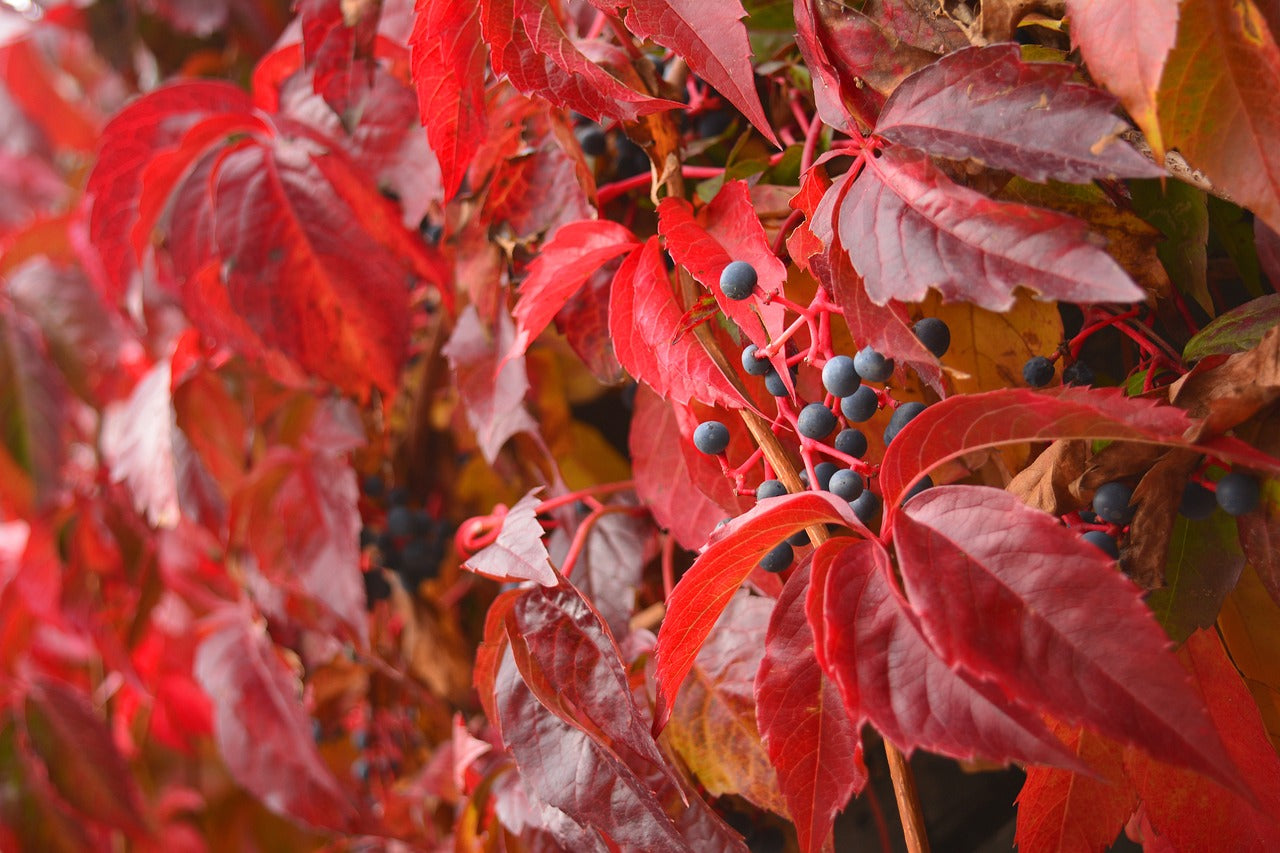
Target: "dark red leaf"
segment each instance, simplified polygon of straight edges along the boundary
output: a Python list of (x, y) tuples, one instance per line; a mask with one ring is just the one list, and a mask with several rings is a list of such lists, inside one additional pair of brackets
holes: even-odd
[[(832, 0), (806, 0), (815, 21), (815, 29), (840, 83), (844, 101), (861, 108), (857, 117), (868, 126), (874, 123), (886, 96), (910, 73), (936, 59), (933, 50), (923, 49), (903, 40), (884, 26), (875, 16), (877, 12), (885, 12), (889, 18), (912, 16), (913, 11), (892, 9), (892, 4), (867, 3), (856, 9)], [(940, 51), (944, 46), (940, 43), (935, 48)]]
[(681, 402), (693, 399), (730, 408), (741, 408), (743, 400), (693, 333), (676, 334), (685, 313), (676, 301), (670, 277), (663, 262), (656, 235), (629, 255), (615, 275), (610, 306), (610, 324), (616, 357), (632, 376), (645, 382), (662, 396)]
[(848, 503), (827, 492), (807, 491), (763, 501), (719, 530), (674, 588), (666, 603), (667, 609), (655, 650), (658, 697), (655, 725), (660, 730), (670, 716), (672, 702), (712, 628), (734, 594), (765, 554), (788, 536), (805, 527), (830, 523), (843, 524), (867, 536), (871, 535), (853, 514)]
[(905, 590), (931, 644), (945, 661), (996, 685), (1021, 702), (1072, 724), (1081, 724), (1124, 743), (1139, 745), (1162, 758), (1223, 780), (1233, 777), (1233, 768), (1207, 714), (1169, 650), (1169, 640), (1142, 599), (1142, 590), (1114, 568), (1114, 561), (1050, 515), (1027, 507), (1003, 490), (972, 486), (941, 486), (912, 499), (896, 517), (893, 534)]
[(480, 34), (480, 6), (443, 0), (416, 0), (415, 21), (410, 41), (414, 83), (417, 92), (420, 116), (432, 149), (440, 161), (447, 200), (457, 192), (473, 156), (486, 132), (484, 89), (486, 50)]
[(537, 435), (538, 426), (522, 403), (530, 387), (523, 357), (506, 360), (503, 355), (514, 350), (515, 329), (505, 310), (497, 311), (497, 329), (486, 329), (474, 305), (469, 305), (460, 316), (449, 340), (442, 350), (454, 374), (454, 380), (466, 406), (466, 412), (480, 448), (486, 459), (492, 462), (510, 437), (522, 432)]
[(942, 463), (972, 451), (1009, 444), (1069, 438), (1132, 441), (1183, 447), (1198, 447), (1223, 459), (1280, 473), (1280, 462), (1238, 441), (1218, 438), (1198, 446), (1182, 436), (1197, 423), (1181, 409), (1127, 396), (1119, 389), (1065, 387), (1052, 390), (1008, 389), (953, 397), (928, 407), (899, 433), (886, 453), (879, 475), (886, 507), (896, 507), (899, 497), (922, 475)]
[(634, 703), (620, 651), (595, 610), (571, 585), (561, 584), (555, 587), (534, 587), (519, 598), (506, 616), (507, 631), (515, 661), (526, 685), (544, 706), (571, 726), (581, 729), (604, 749), (609, 749), (638, 775), (656, 769), (666, 776), (672, 773), (649, 729), (649, 724)]
[(640, 243), (626, 227), (607, 220), (590, 220), (566, 224), (548, 240), (530, 266), (528, 275), (521, 285), (519, 298), (513, 311), (517, 332), (503, 360), (523, 354), (530, 344), (589, 277), (608, 261), (635, 248)]
[(21, 313), (6, 299), (0, 303), (0, 446), (29, 476), (34, 484), (40, 503), (51, 499), (58, 486), (69, 440), (70, 399), (65, 382), (50, 360), (46, 343), (33, 320)]
[(979, 756), (1001, 762), (1015, 760), (1082, 769), (1080, 762), (1066, 752), (1037, 716), (994, 685), (944, 662), (927, 642), (917, 618), (890, 580), (893, 570), (883, 546), (874, 541), (832, 540), (817, 551), (815, 563), (825, 550), (837, 550), (826, 573), (822, 642), (827, 671), (835, 681), (856, 729), (869, 722), (888, 740), (910, 754), (916, 747), (963, 759)]
[(572, 109), (597, 121), (607, 118), (631, 122), (644, 115), (679, 106), (630, 88), (584, 55), (566, 34), (546, 0), (489, 0), (481, 6), (481, 24), (485, 40), (490, 46), (490, 62), (495, 74), (504, 74), (520, 92), (543, 97), (561, 107)]
[(245, 606), (227, 608), (217, 617), (214, 628), (196, 651), (194, 674), (214, 706), (215, 734), (220, 754), (233, 778), (276, 813), (311, 826), (345, 832), (358, 831), (365, 823), (355, 806), (356, 794), (343, 789), (317, 751), (311, 728), (311, 720), (301, 704), (301, 682), (286, 666), (262, 626), (254, 623)]
[(601, 516), (594, 523), (569, 577), (573, 585), (595, 608), (616, 639), (624, 639), (629, 630), (628, 623), (636, 608), (636, 591), (641, 584), (645, 565), (656, 552), (656, 531), (651, 521), (627, 512), (612, 512)]
[(585, 826), (591, 827), (616, 844), (640, 850), (692, 852), (652, 790), (613, 753), (578, 728), (569, 725), (545, 708), (522, 679), (511, 656), (505, 657), (498, 668), (495, 689), (502, 738), (514, 756), (523, 780), (539, 798)]
[(93, 709), (87, 697), (69, 685), (41, 677), (27, 693), (24, 706), (26, 729), (36, 752), (44, 762), (51, 782), (65, 800), (87, 818), (105, 823), (133, 835), (145, 831), (145, 819), (142, 813), (140, 793), (127, 764), (117, 749), (108, 725)]
[(1104, 93), (1073, 79), (1077, 67), (1067, 63), (1023, 62), (1018, 44), (1000, 44), (957, 51), (923, 68), (902, 82), (886, 103), (875, 132), (890, 140), (956, 160), (974, 159), (994, 168), (1007, 170), (1033, 181), (1055, 180), (1082, 184), (1100, 178), (1159, 177), (1165, 172), (1118, 138), (1128, 126), (1114, 114), (1114, 100)]
[(1211, 355), (1224, 354), (1233, 354), (1253, 349), (1258, 346), (1266, 332), (1280, 324), (1280, 294), (1267, 294), (1220, 314), (1189, 340), (1184, 348), (1183, 357), (1189, 361), (1195, 361)]
[(555, 587), (560, 582), (549, 562), (549, 555), (542, 539), (544, 532), (537, 519), (538, 500), (535, 489), (529, 492), (508, 511), (502, 519), (499, 533), (493, 543), (464, 561), (464, 568), (498, 580), (515, 582), (531, 580), (548, 587)]
[(305, 62), (312, 71), (313, 90), (320, 95), (335, 113), (345, 117), (355, 117), (360, 113), (371, 94), (374, 43), (377, 33), (381, 3), (350, 3), (339, 0), (300, 0), (294, 5), (301, 27)]
[[(794, 0), (793, 11), (796, 30), (796, 41), (811, 77), (816, 110), (824, 123), (846, 133), (850, 130), (851, 114), (843, 99), (842, 82), (838, 71), (820, 36), (819, 24), (812, 0)], [(874, 115), (880, 105), (876, 102), (871, 109), (865, 111), (870, 115)], [(864, 118), (865, 124), (869, 127), (871, 123)]]
[(836, 214), (839, 240), (864, 280), (868, 296), (874, 303), (923, 300), (930, 289), (937, 289), (945, 300), (965, 300), (991, 310), (1003, 311), (1012, 306), (1016, 288), (1032, 290), (1047, 299), (1078, 302), (1127, 302), (1142, 299), (1143, 292), (1102, 248), (1103, 239), (1074, 217), (1041, 208), (996, 201), (951, 181), (924, 153), (892, 147), (866, 159), (865, 171), (849, 186)]
[(733, 0), (709, 4), (688, 0), (624, 0), (620, 3), (609, 2), (608, 6), (621, 5), (626, 11), (624, 22), (631, 32), (643, 39), (649, 38), (683, 57), (694, 73), (727, 99), (772, 143), (778, 142), (758, 97), (746, 29), (740, 20), (746, 15), (740, 2)]
[(596, 378), (606, 385), (617, 385), (625, 379), (625, 372), (615, 356), (609, 330), (609, 306), (614, 269), (609, 265), (590, 275), (586, 284), (570, 297), (555, 317), (556, 328), (564, 334), (570, 346)]
[(147, 4), (147, 9), (162, 17), (178, 31), (204, 38), (224, 28), (233, 0), (152, 0)]
[(731, 484), (725, 477), (714, 460), (699, 453), (700, 459), (692, 459), (684, 452), (689, 439), (682, 429), (682, 415), (675, 411), (672, 404), (645, 387), (637, 389), (630, 433), (630, 448), (637, 493), (652, 513), (656, 522), (671, 533), (682, 547), (694, 551), (704, 544), (717, 523), (726, 516), (725, 504), (739, 506)]
[(814, 655), (814, 637), (804, 608), (810, 584), (810, 565), (804, 564), (792, 574), (775, 605), (766, 636), (764, 656), (755, 679), (756, 719), (796, 831), (801, 851), (819, 851), (831, 834), (836, 814), (868, 782), (859, 733), (847, 714), (835, 684), (828, 679)]

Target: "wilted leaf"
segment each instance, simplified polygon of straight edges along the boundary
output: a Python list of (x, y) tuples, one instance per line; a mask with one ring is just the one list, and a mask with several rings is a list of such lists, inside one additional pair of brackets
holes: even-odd
[(1217, 435), (1240, 424), (1280, 397), (1280, 324), (1268, 330), (1254, 348), (1231, 356), (1223, 363), (1215, 366), (1199, 365), (1170, 386), (1170, 395), (1173, 402), (1188, 409), (1191, 415), (1200, 419), (1192, 434), (1196, 438)]
[(1142, 298), (1142, 292), (1102, 247), (1103, 241), (1078, 219), (1049, 210), (996, 201), (953, 182), (922, 153), (891, 146), (866, 160), (864, 172), (848, 187), (836, 214), (840, 241), (866, 285), (870, 300), (881, 305), (892, 299), (919, 301), (933, 288), (946, 300), (965, 300), (995, 311), (1006, 310), (1013, 302), (1016, 287), (1037, 292), (1042, 298), (1078, 302), (1128, 302)]
[(1078, 183), (1104, 178), (1161, 176), (1164, 172), (1118, 138), (1127, 125), (1113, 114), (1114, 101), (1109, 95), (1074, 80), (1075, 66), (1065, 63), (1023, 62), (1016, 44), (1000, 44), (956, 51), (912, 74), (893, 91), (881, 114), (875, 132), (889, 140), (957, 160), (974, 159), (990, 167), (1007, 170), (1033, 181), (1055, 180)]
[(1256, 348), (1266, 333), (1280, 324), (1280, 294), (1267, 294), (1217, 316), (1188, 341), (1183, 351), (1184, 360), (1195, 361), (1213, 355), (1227, 355), (1239, 353)]
[(1113, 568), (1113, 560), (1052, 517), (1029, 508), (1004, 491), (972, 486), (944, 486), (921, 493), (896, 516), (894, 538), (905, 590), (930, 642), (944, 660), (987, 680), (1024, 703), (1072, 724), (1079, 724), (1220, 779), (1230, 779), (1234, 772), (1205, 712), (1167, 649), (1168, 640), (1142, 600), (1141, 590)]
[(856, 729), (869, 722), (887, 739), (908, 753), (920, 748), (959, 758), (981, 757), (1002, 762), (1016, 760), (1078, 768), (1081, 764), (1065, 750), (1035, 715), (993, 685), (945, 663), (927, 642), (911, 608), (891, 584), (889, 556), (879, 542), (833, 540), (819, 549), (815, 562), (825, 549), (838, 549), (827, 570), (824, 589), (823, 642), (826, 671), (833, 677)]
[(532, 580), (543, 586), (555, 587), (559, 581), (549, 562), (549, 555), (542, 539), (544, 532), (537, 519), (537, 507), (540, 502), (536, 496), (538, 489), (533, 489), (522, 498), (501, 518), (501, 527), (494, 542), (464, 561), (463, 567), (496, 580), (515, 581)]
[(865, 787), (868, 776), (862, 760), (862, 746), (858, 732), (846, 712), (835, 684), (825, 675), (814, 654), (814, 637), (806, 613), (806, 597), (810, 584), (810, 566), (804, 563), (791, 575), (774, 607), (766, 636), (764, 655), (755, 679), (756, 720), (796, 830), (801, 851), (819, 851), (832, 832), (835, 817), (853, 795)]
[[(1179, 5), (1177, 39), (1166, 61), (1158, 95), (1158, 116), (1165, 145), (1179, 150), (1193, 167), (1201, 170), (1239, 204), (1251, 210), (1273, 228), (1280, 228), (1280, 153), (1273, 141), (1280, 137), (1280, 50), (1259, 7), (1251, 0), (1225, 4), (1209, 0), (1187, 0)], [(1159, 4), (1165, 22), (1170, 16), (1166, 1)]]
[(1018, 497), (1024, 504), (1052, 515), (1061, 515), (1079, 506), (1080, 500), (1070, 488), (1084, 472), (1087, 447), (1085, 441), (1060, 439), (1054, 442), (1016, 475), (1007, 485), (1006, 490)]

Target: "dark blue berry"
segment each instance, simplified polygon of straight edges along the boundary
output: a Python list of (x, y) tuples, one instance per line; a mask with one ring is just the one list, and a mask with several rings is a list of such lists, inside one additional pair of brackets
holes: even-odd
[(775, 397), (784, 397), (788, 396), (788, 391), (779, 373), (771, 365), (769, 371), (765, 374), (764, 381), (765, 387), (769, 394)]
[(1202, 520), (1211, 516), (1218, 506), (1215, 492), (1207, 488), (1199, 482), (1192, 480), (1185, 486), (1179, 507), (1179, 513), (1190, 520)]
[(1126, 484), (1118, 481), (1114, 481), (1102, 485), (1096, 490), (1092, 503), (1093, 510), (1102, 521), (1113, 524), (1122, 525), (1129, 523), (1133, 517), (1134, 511), (1130, 504), (1132, 496), (1132, 488)]
[(1022, 372), (1024, 381), (1030, 386), (1038, 388), (1046, 386), (1052, 381), (1055, 370), (1053, 362), (1048, 358), (1041, 356), (1034, 356), (1024, 364)]
[(912, 327), (916, 336), (921, 342), (934, 356), (941, 358), (949, 349), (951, 341), (951, 336), (949, 328), (943, 320), (929, 317), (921, 319)]
[(1117, 543), (1115, 539), (1104, 531), (1098, 530), (1091, 530), (1084, 533), (1082, 538), (1102, 551), (1114, 559), (1119, 559), (1119, 551)]
[(882, 502), (879, 496), (867, 488), (854, 500), (849, 503), (857, 518), (866, 525), (870, 525), (882, 507)]
[(894, 361), (887, 358), (868, 345), (858, 352), (854, 359), (856, 371), (864, 380), (875, 382), (886, 382), (891, 376), (894, 369)]
[(1261, 491), (1259, 482), (1254, 478), (1242, 472), (1231, 472), (1216, 483), (1216, 499), (1219, 506), (1229, 515), (1240, 516), (1254, 511), (1260, 505)]
[(878, 411), (879, 401), (876, 392), (868, 386), (862, 386), (851, 395), (841, 398), (841, 412), (850, 423), (860, 423), (869, 420)]
[(814, 466), (814, 470), (817, 480), (817, 488), (820, 490), (828, 490), (831, 478), (841, 467), (830, 461), (824, 461)]
[(366, 496), (373, 499), (382, 498), (386, 490), (385, 480), (380, 476), (375, 474), (364, 477), (363, 484), (363, 490)]
[(761, 568), (770, 573), (780, 573), (790, 566), (794, 559), (794, 549), (789, 542), (784, 541), (764, 555), (760, 563)]
[(583, 153), (589, 156), (597, 157), (605, 153), (607, 137), (602, 128), (598, 125), (593, 123), (580, 126), (574, 131)]
[(756, 493), (757, 500), (762, 500), (787, 494), (787, 490), (784, 484), (780, 480), (774, 479), (764, 480), (757, 488)]
[(822, 370), (822, 381), (827, 392), (835, 396), (842, 398), (854, 393), (861, 386), (861, 379), (855, 367), (854, 359), (846, 355), (837, 355), (826, 362)]
[(797, 418), (797, 430), (803, 436), (815, 440), (821, 440), (830, 434), (837, 424), (836, 416), (824, 404), (815, 402), (807, 405), (802, 409)]
[(786, 542), (794, 547), (802, 547), (809, 544), (809, 538), (806, 530), (803, 528), (787, 538)]
[(725, 267), (721, 274), (719, 283), (721, 290), (727, 298), (737, 301), (748, 299), (752, 295), (758, 279), (755, 269), (748, 263), (744, 261), (733, 261)]
[(717, 455), (723, 453), (729, 445), (730, 435), (728, 428), (721, 422), (712, 420), (700, 423), (695, 430), (693, 438), (695, 447), (701, 452), (708, 455)]
[(387, 530), (393, 537), (402, 538), (410, 536), (413, 530), (413, 512), (407, 507), (402, 505), (391, 508), (387, 514)]
[(407, 504), (409, 500), (409, 492), (406, 487), (398, 486), (391, 489), (388, 493), (387, 501), (389, 506), (401, 506)]
[(913, 401), (900, 405), (894, 410), (889, 423), (884, 432), (884, 442), (887, 447), (904, 426), (920, 414), (927, 407), (922, 403)]
[(849, 469), (842, 469), (835, 472), (830, 479), (828, 489), (835, 495), (847, 501), (854, 501), (865, 491), (861, 476), (856, 472)]
[(754, 376), (764, 376), (772, 369), (772, 365), (768, 359), (755, 357), (759, 348), (754, 344), (750, 344), (742, 351), (741, 361), (744, 369), (747, 374)]
[(1090, 386), (1094, 384), (1095, 378), (1094, 372), (1088, 364), (1082, 361), (1077, 361), (1063, 370), (1063, 381), (1065, 385), (1082, 386)]
[(926, 475), (921, 479), (903, 496), (902, 503), (905, 503), (918, 494), (927, 489), (933, 487), (934, 483), (929, 475)]
[(866, 436), (861, 430), (854, 428), (846, 428), (837, 434), (834, 444), (835, 449), (854, 458), (862, 458), (868, 448), (868, 442)]

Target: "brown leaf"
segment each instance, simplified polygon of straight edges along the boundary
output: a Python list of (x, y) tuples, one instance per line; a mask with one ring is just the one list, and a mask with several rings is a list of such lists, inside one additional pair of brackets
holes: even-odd
[(1166, 557), (1181, 495), (1189, 477), (1199, 460), (1199, 454), (1183, 450), (1169, 450), (1151, 466), (1135, 488), (1131, 502), (1135, 510), (1123, 556), (1125, 572), (1137, 583), (1148, 590), (1158, 587), (1164, 583)]
[(1083, 474), (1071, 487), (1073, 493), (1090, 500), (1094, 491), (1103, 483), (1137, 476), (1148, 470), (1165, 452), (1165, 448), (1159, 445), (1130, 442), (1115, 442), (1090, 455)]
[(1082, 440), (1061, 439), (1054, 442), (1034, 460), (1012, 479), (1006, 489), (1026, 504), (1053, 515), (1061, 515), (1080, 506), (1081, 500), (1072, 488), (1084, 472), (1087, 458), (1087, 444)]
[(1248, 351), (1231, 356), (1216, 366), (1194, 369), (1170, 387), (1172, 402), (1186, 409), (1192, 415), (1203, 420), (1188, 437), (1197, 440), (1222, 433), (1243, 422), (1280, 397), (1280, 325), (1269, 330), (1256, 347)]

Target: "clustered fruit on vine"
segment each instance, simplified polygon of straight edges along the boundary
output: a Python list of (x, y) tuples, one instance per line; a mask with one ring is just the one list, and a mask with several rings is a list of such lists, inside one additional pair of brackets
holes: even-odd
[(1047, 386), (1053, 379), (1055, 372), (1054, 364), (1049, 358), (1042, 356), (1034, 356), (1024, 364), (1022, 372), (1024, 381), (1031, 387), (1038, 388)]
[(392, 590), (386, 571), (396, 571), (404, 588), (412, 593), (424, 581), (437, 577), (451, 532), (446, 521), (433, 516), (423, 508), (410, 506), (408, 491), (401, 487), (387, 490), (381, 476), (366, 477), (362, 485), (366, 499), (377, 504), (384, 496), (387, 508), (380, 532), (374, 524), (366, 524), (360, 531), (360, 550), (373, 549), (364, 577), (367, 607), (371, 609), (376, 603), (389, 597)]

